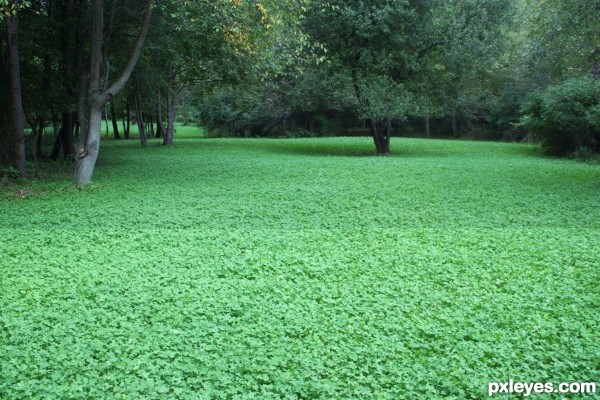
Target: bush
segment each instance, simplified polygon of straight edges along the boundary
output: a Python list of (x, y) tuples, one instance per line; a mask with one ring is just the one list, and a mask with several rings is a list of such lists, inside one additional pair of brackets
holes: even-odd
[(545, 91), (535, 91), (528, 95), (521, 107), (521, 118), (518, 126), (525, 128), (535, 136), (543, 145), (549, 154), (562, 156), (576, 152), (585, 147), (594, 152), (598, 152), (600, 139), (600, 81), (590, 78), (574, 78), (565, 81), (561, 84), (548, 87)]

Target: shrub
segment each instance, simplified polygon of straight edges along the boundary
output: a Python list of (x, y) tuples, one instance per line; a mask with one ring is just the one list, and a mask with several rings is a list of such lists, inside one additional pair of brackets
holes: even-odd
[(548, 153), (561, 156), (578, 151), (581, 147), (585, 147), (595, 152), (599, 151), (600, 129), (600, 81), (590, 78), (574, 78), (557, 85), (551, 86), (543, 91), (538, 90), (529, 94), (521, 106), (521, 118), (518, 125), (530, 131), (543, 145)]

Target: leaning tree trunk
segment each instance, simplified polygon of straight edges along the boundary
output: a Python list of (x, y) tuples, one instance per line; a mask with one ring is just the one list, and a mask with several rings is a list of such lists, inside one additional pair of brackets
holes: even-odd
[[(24, 127), (25, 123), (22, 102), (22, 91), (20, 71), (19, 52), (19, 27), (18, 10), (14, 13), (6, 18), (6, 23), (8, 43), (8, 56), (10, 83), (10, 91), (12, 111), (13, 151), (13, 158), (14, 166), (21, 176), (27, 176), (26, 166), (25, 143)], [(15, 0), (11, 3), (18, 9), (21, 0)]]
[(174, 64), (169, 64), (168, 77), (167, 108), (167, 129), (164, 135), (163, 140), (163, 144), (168, 146), (173, 144), (174, 129), (175, 111), (175, 91), (174, 87), (176, 74)]
[(90, 58), (90, 77), (83, 107), (86, 113), (80, 113), (81, 137), (80, 145), (77, 154), (74, 181), (77, 186), (82, 186), (90, 183), (98, 155), (100, 142), (102, 110), (105, 103), (111, 99), (122, 90), (134, 69), (140, 54), (149, 27), (152, 10), (151, 4), (152, 0), (147, 0), (141, 27), (139, 34), (127, 64), (119, 78), (108, 89), (104, 89), (104, 84), (107, 80), (104, 74), (108, 74), (107, 61), (103, 57), (106, 53), (104, 33), (104, 0), (94, 0), (92, 7), (92, 27), (91, 31), (92, 43)]

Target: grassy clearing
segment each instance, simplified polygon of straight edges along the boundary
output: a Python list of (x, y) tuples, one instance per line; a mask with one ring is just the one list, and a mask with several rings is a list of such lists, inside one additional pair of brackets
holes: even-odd
[(93, 186), (80, 191), (61, 181), (27, 184), (33, 195), (15, 196), (14, 187), (2, 194), (0, 213), (1, 244), (0, 316), (0, 399), (116, 398), (171, 399), (348, 399), (477, 399), (486, 397), (487, 382), (512, 380), (527, 382), (597, 381), (600, 374), (600, 338), (596, 324), (600, 319), (600, 166), (542, 158), (535, 147), (508, 144), (407, 139), (393, 140), (393, 157), (371, 157), (372, 145), (368, 138), (283, 140), (179, 139), (173, 148), (162, 148), (156, 140), (144, 150), (135, 142), (104, 142)]

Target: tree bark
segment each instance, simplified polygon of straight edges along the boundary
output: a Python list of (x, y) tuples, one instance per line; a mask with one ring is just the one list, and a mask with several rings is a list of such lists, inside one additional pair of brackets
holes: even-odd
[(378, 155), (386, 155), (390, 154), (391, 123), (391, 119), (387, 119), (386, 123), (382, 123), (381, 121), (369, 120), (369, 125), (377, 152)]
[(44, 126), (45, 124), (44, 117), (39, 116), (37, 119), (35, 128), (36, 140), (34, 152), (34, 157), (36, 162), (40, 161), (43, 157), (43, 142)]
[(54, 147), (50, 157), (52, 160), (56, 160), (62, 149), (63, 159), (66, 159), (74, 154), (73, 135), (74, 126), (73, 125), (73, 115), (69, 112), (62, 112), (62, 123), (57, 135), (56, 135)]
[(174, 65), (170, 63), (168, 70), (168, 77), (167, 81), (168, 85), (167, 100), (167, 129), (164, 135), (163, 140), (163, 144), (168, 146), (173, 144), (174, 129), (175, 111), (175, 83), (176, 73)]
[(150, 138), (154, 138), (155, 136), (155, 132), (154, 123), (153, 119), (152, 114), (147, 114), (147, 118), (149, 129), (149, 134)]
[(131, 119), (130, 112), (130, 104), (129, 99), (127, 99), (126, 106), (126, 108), (123, 115), (123, 126), (125, 140), (130, 138), (130, 123)]
[(116, 110), (114, 102), (114, 100), (110, 100), (110, 110), (113, 129), (114, 138), (118, 140), (122, 139), (121, 138), (119, 132), (117, 117)]
[(104, 0), (93, 0), (92, 9), (92, 42), (90, 58), (90, 76), (85, 104), (86, 113), (83, 117), (87, 129), (82, 129), (80, 145), (77, 154), (74, 181), (77, 186), (82, 186), (90, 183), (98, 155), (100, 142), (102, 109), (103, 105), (122, 90), (131, 75), (139, 57), (146, 37), (152, 13), (151, 0), (147, 0), (142, 23), (139, 34), (127, 64), (120, 76), (108, 89), (103, 89), (103, 84), (107, 79), (108, 70), (101, 68), (106, 65), (102, 55), (107, 53), (103, 50), (104, 40)]
[(453, 112), (451, 116), (451, 121), (452, 133), (454, 137), (458, 137), (459, 135), (458, 129), (456, 112)]
[(135, 105), (136, 109), (136, 119), (138, 127), (139, 135), (140, 142), (143, 147), (147, 145), (147, 141), (145, 128), (145, 124), (143, 116), (143, 112), (141, 100), (141, 95), (138, 88), (136, 91), (136, 101)]
[[(27, 176), (26, 166), (25, 143), (24, 127), (25, 123), (22, 101), (22, 92), (19, 57), (19, 20), (18, 11), (6, 18), (9, 72), (10, 80), (10, 92), (12, 112), (13, 148), (13, 160), (14, 166), (21, 176)], [(15, 0), (12, 2), (17, 8), (21, 0)]]
[(156, 138), (159, 138), (164, 136), (164, 135), (165, 130), (163, 125), (162, 104), (162, 98), (160, 88), (157, 88), (157, 125)]

